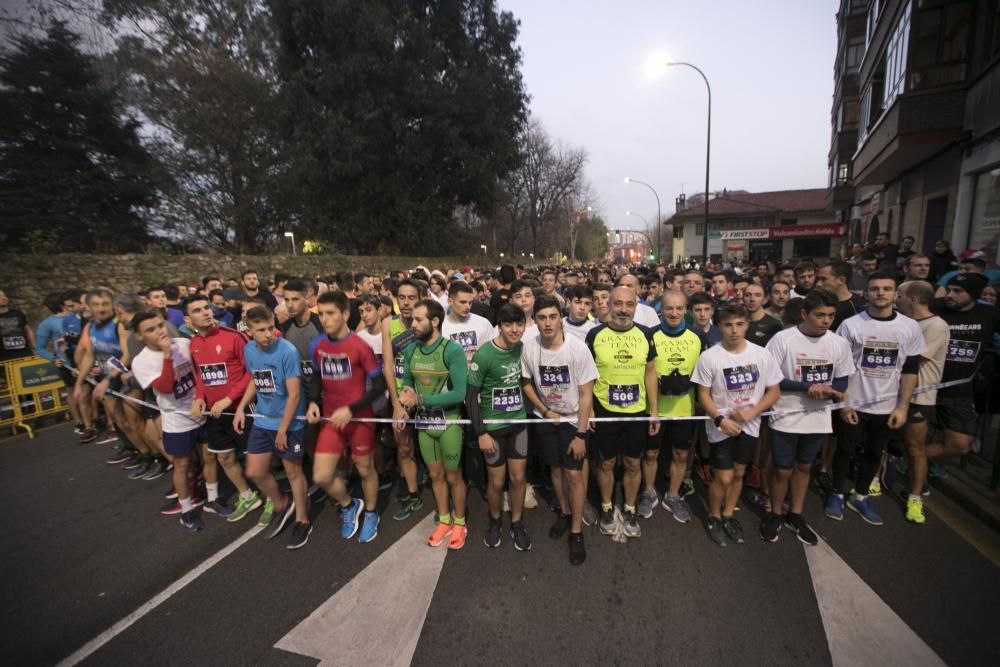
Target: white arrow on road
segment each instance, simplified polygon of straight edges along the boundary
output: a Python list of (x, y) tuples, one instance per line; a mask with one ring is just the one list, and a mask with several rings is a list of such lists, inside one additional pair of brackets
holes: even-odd
[(833, 550), (824, 540), (820, 539), (818, 546), (804, 548), (834, 667), (863, 665), (938, 666), (945, 667), (945, 663)]
[[(390, 547), (277, 643), (274, 648), (319, 659), (321, 665), (363, 664), (393, 666), (405, 666), (411, 663), (448, 549), (444, 547), (430, 548), (425, 545), (426, 536), (433, 532), (433, 512)], [(357, 630), (361, 627), (392, 627), (394, 632), (381, 634), (374, 642), (363, 641)]]

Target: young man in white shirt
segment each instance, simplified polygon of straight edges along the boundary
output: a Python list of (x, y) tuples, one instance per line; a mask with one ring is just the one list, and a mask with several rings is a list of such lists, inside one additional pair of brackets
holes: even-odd
[(568, 287), (565, 291), (565, 297), (567, 305), (567, 314), (563, 322), (563, 329), (566, 334), (578, 338), (581, 342), (585, 340), (588, 332), (598, 324), (590, 317), (592, 312), (594, 294), (592, 289), (584, 284)]
[(471, 312), (475, 291), (469, 284), (463, 281), (454, 281), (449, 288), (448, 294), (447, 315), (441, 325), (441, 335), (459, 344), (465, 352), (467, 363), (471, 360), (476, 351), (494, 337), (494, 328), (487, 319)]
[(718, 310), (717, 321), (722, 333), (722, 342), (701, 354), (691, 379), (697, 387), (698, 400), (709, 420), (706, 425), (713, 475), (709, 490), (709, 510), (705, 525), (711, 539), (724, 548), (729, 540), (738, 543), (744, 542), (743, 529), (733, 515), (742, 487), (742, 479), (746, 467), (753, 459), (760, 426), (760, 415), (771, 407), (780, 396), (781, 372), (773, 358), (765, 349), (745, 340), (749, 320), (745, 308), (737, 304), (727, 304)]
[(784, 523), (805, 545), (816, 546), (818, 539), (801, 515), (810, 477), (810, 471), (827, 435), (832, 432), (831, 414), (823, 409), (829, 402), (842, 400), (849, 378), (855, 371), (850, 345), (843, 339), (828, 330), (836, 315), (837, 299), (835, 294), (816, 288), (805, 297), (802, 310), (802, 323), (777, 333), (768, 343), (767, 349), (773, 356), (783, 375), (780, 387), (782, 392), (775, 409), (778, 414), (770, 417), (770, 440), (772, 471), (770, 476), (771, 510), (761, 522), (760, 537), (767, 542), (776, 542), (782, 522), (782, 506), (790, 488), (789, 512), (784, 517)]

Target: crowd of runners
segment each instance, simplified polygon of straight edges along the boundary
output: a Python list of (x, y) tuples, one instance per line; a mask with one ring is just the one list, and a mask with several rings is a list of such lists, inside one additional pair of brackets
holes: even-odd
[[(585, 562), (584, 524), (619, 541), (640, 538), (643, 523), (659, 507), (681, 523), (691, 522), (692, 475), (704, 484), (706, 534), (720, 546), (745, 542), (736, 511), (742, 497), (762, 510), (759, 538), (774, 543), (784, 527), (807, 545), (819, 540), (802, 515), (811, 483), (820, 490), (826, 518), (843, 521), (847, 512), (876, 527), (897, 506), (913, 524), (923, 524), (927, 475), (942, 474), (941, 461), (970, 452), (978, 431), (975, 392), (1000, 331), (992, 273), (977, 252), (957, 258), (943, 245), (931, 258), (881, 239), (871, 248), (852, 248), (847, 258), (696, 267), (604, 265), (576, 268), (470, 267), (296, 277), (278, 275), (263, 284), (254, 270), (226, 280), (210, 276), (193, 285), (164, 284), (117, 294), (102, 286), (50, 294), (43, 305), (53, 314), (34, 327), (0, 290), (2, 361), (36, 353), (52, 361), (63, 375), (79, 442), (112, 445), (108, 464), (121, 465), (131, 480), (172, 479), (161, 514), (176, 515), (189, 532), (204, 528), (203, 512), (234, 523), (254, 514), (268, 540), (286, 531), (289, 550), (307, 544), (320, 502), (337, 508), (342, 538), (368, 543), (377, 537), (381, 511), (404, 522), (431, 502), (437, 519), (428, 546), (461, 549), (472, 525), (487, 548), (499, 547), (507, 535), (517, 551), (532, 549), (522, 513), (542, 503), (555, 511), (549, 538), (566, 541), (571, 564)], [(469, 491), (483, 493), (489, 510), (483, 519), (466, 517)], [(897, 493), (891, 479), (901, 479), (899, 505), (873, 497)]]

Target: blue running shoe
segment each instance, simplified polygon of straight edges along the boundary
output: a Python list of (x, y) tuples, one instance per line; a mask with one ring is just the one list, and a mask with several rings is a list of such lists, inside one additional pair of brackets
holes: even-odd
[(365, 511), (364, 515), (364, 519), (359, 538), (359, 542), (363, 544), (373, 541), (378, 534), (379, 516), (378, 511)]
[(876, 513), (872, 507), (870, 498), (861, 496), (854, 494), (847, 501), (847, 507), (858, 513), (866, 522), (872, 525), (879, 526), (883, 525), (883, 519)]
[(350, 505), (341, 508), (342, 528), (341, 534), (344, 539), (351, 539), (358, 532), (360, 515), (363, 509), (363, 504), (360, 500), (355, 498)]
[(830, 518), (839, 521), (843, 519), (844, 499), (843, 494), (831, 493), (828, 497), (825, 507), (825, 515)]

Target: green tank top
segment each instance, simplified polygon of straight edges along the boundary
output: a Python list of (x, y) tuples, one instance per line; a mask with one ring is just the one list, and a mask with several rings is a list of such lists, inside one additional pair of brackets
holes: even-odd
[[(441, 336), (429, 349), (418, 343), (410, 346), (404, 352), (404, 363), (409, 370), (413, 378), (414, 387), (418, 394), (425, 397), (442, 393), (450, 389), (450, 372), (445, 357), (449, 344), (454, 344)], [(451, 407), (443, 409), (444, 417), (449, 418), (459, 418), (459, 405)]]

